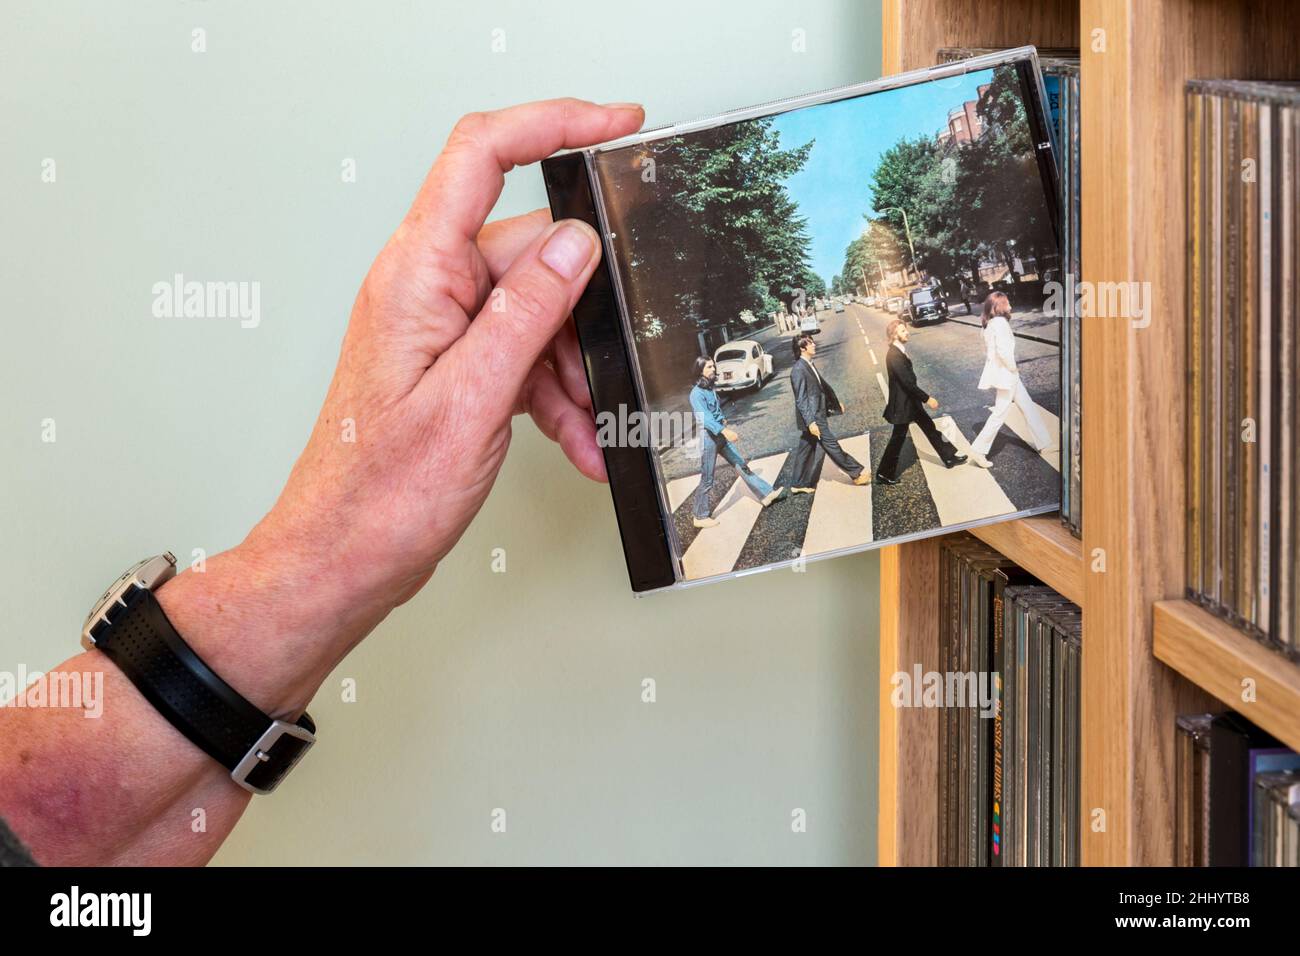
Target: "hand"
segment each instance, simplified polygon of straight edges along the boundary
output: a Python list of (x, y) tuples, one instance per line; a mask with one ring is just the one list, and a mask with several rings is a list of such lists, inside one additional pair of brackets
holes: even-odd
[(939, 408), (939, 404), (937, 400), (932, 395), (927, 401), (927, 405), (931, 410), (935, 410)]
[[(644, 120), (641, 107), (556, 100), (466, 116), (456, 125), (404, 220), (375, 260), (356, 298), (334, 377), (312, 434), (275, 506), (236, 550), (209, 560), (205, 575), (181, 574), (158, 592), (166, 612), (219, 673), (235, 664), (222, 639), (242, 626), (245, 651), (262, 634), (268, 646), (247, 669), (244, 694), (267, 709), (301, 707), (339, 659), (390, 611), (419, 591), (483, 505), (510, 443), (512, 415), (526, 411), (584, 475), (605, 480), (578, 344), (568, 316), (598, 262), (601, 247), (593, 229), (574, 221), (551, 224), (544, 210), (484, 226), (504, 184), (504, 170), (541, 160), (561, 148), (586, 146), (635, 132)], [(277, 679), (289, 670), (294, 688), (286, 695)]]
[(738, 441), (739, 435), (735, 430), (728, 427), (724, 427), (721, 432), (728, 442), (734, 442)]
[[(631, 133), (644, 119), (640, 107), (609, 108), (563, 99), (466, 117), (457, 124), (406, 218), (374, 263), (358, 296), (336, 374), (313, 435), (271, 517), (274, 524), (379, 570), (391, 599), (398, 602), (414, 593), (460, 536), (486, 498), (509, 447), (512, 415), (527, 411), (584, 474), (601, 481), (605, 476), (575, 333), (566, 320), (597, 263), (601, 249), (594, 231), (577, 221), (550, 225), (544, 211), (483, 227), (504, 183), (503, 170), (537, 161), (563, 147), (583, 146)], [(341, 421), (355, 420), (356, 442), (340, 441)]]
[(813, 422), (808, 425), (808, 430), (813, 437), (820, 440), (820, 430), (817, 423)]
[[(337, 368), (311, 438), (273, 509), (236, 548), (208, 559), (204, 570), (183, 572), (156, 591), (163, 610), (196, 653), (250, 703), (277, 719), (295, 719), (343, 656), (394, 608), (422, 586), (480, 508), (499, 470), (510, 440), (512, 415), (526, 410), (585, 475), (604, 478), (573, 328), (564, 322), (599, 259), (599, 242), (590, 227), (574, 223), (550, 224), (544, 212), (483, 226), (502, 188), (504, 171), (555, 152), (632, 133), (643, 121), (639, 106), (604, 107), (568, 99), (469, 116), (457, 125), (406, 218), (377, 258), (356, 298)], [(97, 649), (65, 662), (66, 673), (104, 672), (104, 719), (86, 721), (73, 709), (0, 707), (0, 812), (44, 864), (79, 866), (202, 864), (214, 853), (251, 798), (226, 771), (166, 720)], [(175, 815), (197, 805), (207, 811), (203, 831), (176, 838)]]
[(839, 406), (839, 414), (843, 415), (847, 412), (847, 408), (842, 402)]

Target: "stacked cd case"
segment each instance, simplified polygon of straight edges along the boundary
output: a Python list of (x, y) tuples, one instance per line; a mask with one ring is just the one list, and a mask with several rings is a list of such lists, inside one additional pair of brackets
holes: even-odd
[(939, 733), (938, 800), (939, 864), (951, 866), (1076, 866), (1080, 859), (1080, 680), (1082, 621), (1079, 608), (989, 547), (966, 534), (946, 539), (940, 553), (940, 673), (945, 692)]
[[(1082, 538), (1082, 331), (1078, 285), (1081, 275), (1081, 108), (1079, 55), (1077, 49), (1039, 49), (1039, 61), (1051, 117), (1053, 146), (1057, 159), (1061, 232), (1061, 269), (1056, 278), (1062, 288), (1059, 300), (1061, 365), (1060, 429), (1061, 521), (1075, 537)], [(943, 48), (938, 51), (938, 62), (952, 62), (992, 51), (978, 48)]]
[(1253, 812), (1254, 820), (1252, 866), (1300, 867), (1300, 771), (1293, 770), (1257, 775)]
[(1296, 841), (1300, 819), (1300, 756), (1237, 713), (1180, 715), (1176, 720), (1175, 781), (1175, 864), (1181, 866), (1300, 866), (1300, 845)]
[(1289, 658), (1300, 661), (1296, 619), (1298, 594), (1297, 557), (1296, 328), (1300, 243), (1296, 228), (1300, 171), (1300, 88), (1295, 84), (1198, 79), (1187, 84), (1187, 363), (1188, 373), (1186, 419), (1187, 596)]

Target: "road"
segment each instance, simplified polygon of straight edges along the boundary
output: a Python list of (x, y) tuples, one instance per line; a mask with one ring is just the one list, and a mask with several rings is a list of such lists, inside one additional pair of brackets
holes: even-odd
[[(1040, 455), (1026, 442), (1024, 421), (1013, 413), (991, 447), (989, 472), (969, 464), (946, 470), (915, 427), (900, 460), (900, 485), (856, 487), (827, 460), (815, 495), (795, 495), (763, 511), (737, 480), (735, 470), (720, 459), (710, 502), (720, 527), (699, 531), (691, 523), (690, 501), (699, 473), (698, 450), (688, 446), (662, 450), (660, 460), (688, 579), (696, 578), (924, 531), (949, 524), (1055, 504), (1060, 493), (1057, 454)], [(846, 414), (830, 417), (830, 426), (847, 450), (875, 472), (891, 430), (882, 415), (886, 399), (885, 328), (892, 314), (852, 303), (841, 313), (822, 311), (815, 364), (846, 405)], [(955, 425), (957, 446), (965, 451), (985, 422), (994, 393), (976, 388), (985, 358), (978, 318), (958, 314), (952, 320), (914, 329), (907, 347), (921, 386), (938, 400), (941, 408), (931, 413), (942, 430)], [(789, 337), (769, 328), (755, 336), (773, 357), (774, 375), (758, 393), (723, 398), (723, 414), (740, 436), (737, 446), (758, 472), (776, 484), (788, 486), (797, 435), (789, 376), (794, 359)], [(1059, 413), (1059, 351), (1054, 330), (1036, 312), (1013, 316), (1021, 377), (1035, 401), (1050, 415), (1049, 424), (1055, 430)], [(674, 412), (686, 408), (685, 393), (673, 399)]]

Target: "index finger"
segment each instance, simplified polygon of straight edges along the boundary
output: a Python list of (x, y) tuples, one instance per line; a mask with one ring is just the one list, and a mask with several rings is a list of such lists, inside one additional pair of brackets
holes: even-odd
[(538, 162), (560, 149), (588, 146), (635, 132), (644, 121), (644, 111), (638, 104), (596, 104), (572, 98), (534, 102), (495, 111), (469, 114), (459, 120), (426, 178), (407, 217), (408, 225), (431, 239), (453, 245), (474, 240), (501, 193), (505, 173), (514, 167)]

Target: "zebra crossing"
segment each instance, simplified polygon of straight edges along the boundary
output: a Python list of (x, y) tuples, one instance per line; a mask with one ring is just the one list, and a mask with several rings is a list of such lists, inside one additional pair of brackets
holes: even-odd
[[(702, 529), (683, 555), (683, 569), (689, 580), (725, 572), (716, 569), (732, 570), (762, 509), (762, 505), (753, 495), (743, 481), (737, 478), (730, 487), (719, 506), (714, 509), (712, 515), (719, 523), (716, 527)], [(788, 455), (781, 453), (750, 462), (751, 470), (770, 483), (775, 482)]]
[[(802, 557), (860, 545), (873, 540), (873, 485), (854, 486), (849, 476), (827, 459), (822, 469), (800, 551)], [(840, 440), (841, 446), (849, 455), (871, 468), (870, 434), (863, 434)]]
[[(768, 515), (742, 480), (736, 475), (711, 513), (718, 525), (694, 532), (681, 559), (686, 579), (694, 580), (772, 562), (817, 555), (874, 542), (876, 507), (891, 508), (890, 489), (878, 490), (875, 484), (857, 486), (827, 458), (805, 519), (801, 516), (802, 525), (779, 535), (780, 547), (772, 545), (760, 562), (751, 554), (743, 566), (737, 567), (743, 552)], [(930, 500), (941, 525), (954, 525), (1023, 510), (1027, 505), (1013, 502), (993, 472), (970, 465), (949, 469), (944, 466), (917, 426), (911, 425), (911, 438)], [(697, 473), (667, 481), (666, 490), (669, 506), (675, 515), (688, 516), (701, 476)], [(790, 453), (783, 452), (750, 461), (751, 470), (776, 486)], [(871, 468), (873, 462), (870, 432), (841, 438), (840, 445), (856, 459)], [(965, 436), (949, 415), (934, 419), (937, 429), (963, 453), (969, 455), (972, 436)], [(1029, 444), (1029, 429), (1018, 409), (1012, 408), (1004, 427)], [(1039, 456), (1045, 466), (1059, 473), (1059, 450), (1042, 451)], [(1055, 435), (1059, 420), (1045, 409), (1039, 409)], [(767, 511), (780, 521), (780, 509), (791, 509), (789, 503), (778, 503)]]

